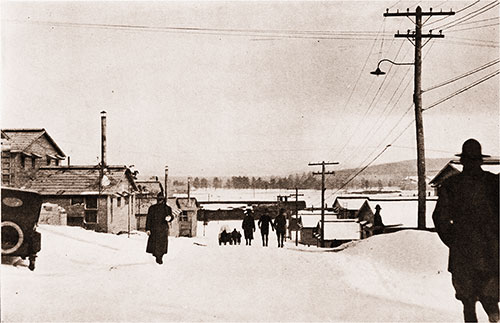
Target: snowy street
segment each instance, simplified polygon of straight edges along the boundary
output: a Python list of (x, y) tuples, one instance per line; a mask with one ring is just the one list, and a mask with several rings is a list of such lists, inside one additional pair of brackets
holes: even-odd
[[(169, 238), (169, 251), (162, 266), (157, 265), (152, 256), (144, 252), (147, 238), (144, 233), (135, 233), (130, 236), (98, 233), (75, 227), (41, 225), (38, 230), (42, 233), (42, 249), (37, 260), (37, 267), (33, 273), (23, 266), (2, 265), (2, 321), (393, 321), (462, 321), (461, 305), (455, 300), (449, 274), (446, 270), (447, 252), (435, 233), (407, 231), (372, 238), (351, 244), (341, 251), (321, 250), (315, 247), (296, 246), (289, 239), (283, 249), (278, 249), (274, 232), (270, 234), (269, 248), (262, 248), (258, 229), (252, 247), (242, 246), (219, 246), (217, 242), (218, 227), (223, 223), (210, 222), (203, 238), (203, 225), (198, 226), (199, 236), (195, 238)], [(230, 221), (225, 223), (240, 230), (240, 223)], [(479, 309), (479, 321), (487, 321), (484, 313)]]

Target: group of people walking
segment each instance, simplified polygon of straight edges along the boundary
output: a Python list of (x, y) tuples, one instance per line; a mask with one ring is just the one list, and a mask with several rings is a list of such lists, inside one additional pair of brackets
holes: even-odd
[[(276, 232), (278, 240), (278, 247), (282, 248), (286, 231), (286, 226), (285, 209), (280, 209), (278, 214), (273, 222), (269, 214), (265, 213), (259, 219), (257, 224), (260, 230), (262, 239), (262, 245), (267, 248), (268, 245), (269, 227), (271, 227), (271, 230)], [(251, 243), (254, 238), (253, 234), (256, 230), (255, 220), (253, 216), (252, 211), (249, 209), (247, 209), (242, 224), (245, 240), (247, 245), (251, 246)]]

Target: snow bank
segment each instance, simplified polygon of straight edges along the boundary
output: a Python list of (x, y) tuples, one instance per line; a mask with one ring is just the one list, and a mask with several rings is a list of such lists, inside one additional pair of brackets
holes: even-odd
[(165, 257), (163, 266), (157, 265), (152, 256), (145, 253), (147, 235), (139, 231), (129, 236), (98, 233), (74, 227), (41, 225), (39, 229), (42, 234), (42, 250), (39, 254), (36, 271), (32, 272), (25, 268), (2, 264), (1, 287), (2, 321), (16, 322), (77, 321), (138, 321), (294, 322), (357, 321), (414, 322), (461, 321), (461, 306), (454, 299), (449, 275), (446, 271), (446, 250), (433, 233), (406, 231), (372, 238), (352, 244), (340, 252), (304, 246), (295, 247), (293, 241), (285, 241), (285, 248), (277, 248), (276, 234), (269, 232), (269, 247), (263, 249), (258, 228), (252, 246), (219, 246), (216, 238), (222, 225), (241, 230), (241, 221), (210, 222), (206, 228), (199, 222), (197, 238), (169, 238), (169, 252)]

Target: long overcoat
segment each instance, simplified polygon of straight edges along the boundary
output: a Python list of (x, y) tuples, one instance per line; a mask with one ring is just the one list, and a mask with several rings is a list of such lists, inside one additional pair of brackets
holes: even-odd
[(146, 221), (146, 230), (151, 232), (148, 238), (146, 252), (152, 254), (156, 257), (157, 256), (162, 256), (168, 252), (168, 241), (169, 225), (167, 220), (167, 216), (172, 216), (172, 211), (170, 207), (163, 202), (158, 204), (151, 205), (148, 210)]
[(449, 258), (448, 269), (452, 274), (456, 271), (472, 269), (494, 277), (498, 280), (499, 266), (499, 176), (482, 170), (478, 175), (460, 173), (445, 180), (438, 191), (439, 199), (436, 205), (433, 215), (434, 224), (441, 240), (449, 247)]
[(258, 222), (258, 225), (260, 229), (262, 235), (267, 235), (269, 232), (269, 225), (271, 225), (271, 227), (274, 231), (274, 225), (272, 222), (272, 220), (268, 214), (263, 214), (260, 218)]
[(279, 214), (274, 220), (274, 226), (276, 230), (277, 234), (278, 233), (284, 234), (286, 231), (286, 219), (284, 215), (283, 214)]
[(253, 239), (253, 233), (255, 230), (255, 221), (252, 215), (248, 214), (244, 217), (242, 224), (242, 226), (244, 233), (245, 239)]

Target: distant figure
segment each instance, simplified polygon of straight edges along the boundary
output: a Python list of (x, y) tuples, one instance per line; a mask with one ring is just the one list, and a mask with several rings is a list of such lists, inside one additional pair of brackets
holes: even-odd
[(148, 238), (146, 252), (153, 254), (158, 264), (163, 264), (162, 258), (168, 251), (168, 239), (169, 227), (168, 223), (173, 220), (172, 209), (167, 204), (161, 192), (157, 196), (157, 203), (149, 207), (146, 222), (146, 232), (149, 237)]
[(376, 211), (374, 215), (374, 220), (373, 233), (374, 235), (384, 233), (384, 229), (385, 227), (383, 223), (382, 218), (380, 214), (381, 207), (377, 204), (375, 207)]
[(284, 237), (286, 233), (286, 226), (285, 209), (281, 208), (278, 215), (274, 220), (274, 227), (275, 227), (278, 239), (278, 247), (284, 248), (283, 247)]
[(498, 322), (500, 318), (498, 303), (499, 299), (499, 176), (482, 170), (483, 157), (490, 157), (481, 153), (481, 144), (472, 138), (463, 143), (461, 154), (455, 155), (460, 157), (460, 162), (463, 166), (463, 171), (459, 174), (450, 177), (444, 181), (438, 191), (439, 198), (433, 214), (434, 223), (440, 238), (449, 247), (449, 256), (448, 269), (452, 275), (452, 283), (456, 292), (456, 298), (463, 303), (464, 321), (469, 322), (477, 322), (475, 306), (477, 300), (481, 303), (488, 316), (490, 322)]
[(271, 226), (271, 228), (274, 232), (274, 225), (272, 222), (272, 220), (268, 214), (266, 208), (266, 211), (260, 218), (258, 222), (258, 226), (260, 230), (262, 238), (262, 241), (263, 247), (267, 247), (268, 245), (269, 226)]
[(224, 228), (222, 232), (220, 233), (219, 238), (219, 245), (223, 245), (222, 244), (226, 245), (227, 242), (231, 242), (229, 243), (232, 244), (231, 241), (231, 234), (227, 232), (225, 228)]
[(241, 233), (234, 228), (234, 229), (231, 233), (231, 237), (234, 245), (238, 244), (239, 246), (241, 243)]
[(244, 218), (242, 223), (242, 227), (244, 231), (245, 241), (246, 239), (246, 245), (247, 245), (251, 246), (251, 242), (253, 239), (253, 232), (255, 232), (255, 223), (254, 218), (250, 209), (247, 209), (245, 212), (246, 214)]

